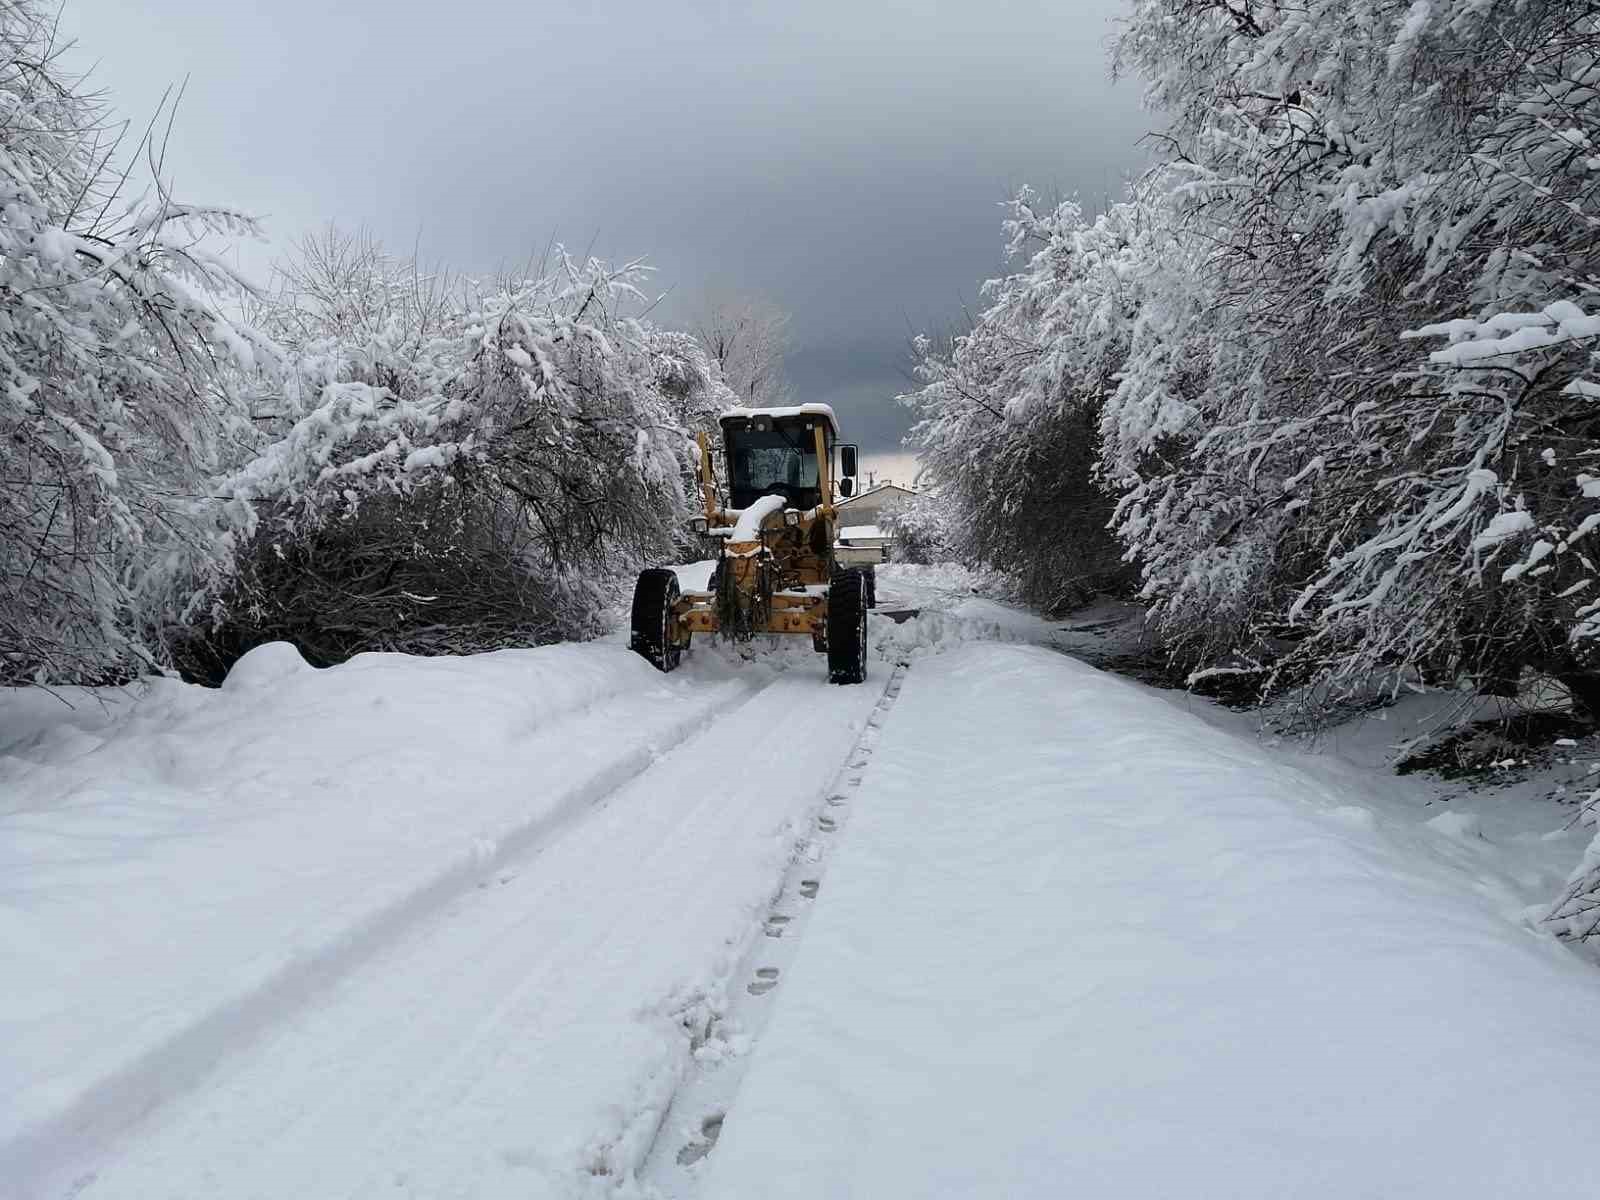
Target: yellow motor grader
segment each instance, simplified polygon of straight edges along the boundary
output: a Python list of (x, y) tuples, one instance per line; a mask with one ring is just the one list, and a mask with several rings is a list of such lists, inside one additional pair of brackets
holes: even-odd
[(728, 505), (719, 505), (712, 459), (705, 435), (699, 437), (699, 473), (705, 513), (694, 521), (695, 530), (717, 544), (716, 563), (707, 591), (682, 591), (676, 572), (667, 568), (646, 569), (637, 580), (631, 612), (631, 647), (663, 672), (674, 670), (696, 632), (744, 642), (760, 634), (810, 634), (815, 651), (827, 653), (829, 680), (841, 684), (862, 683), (866, 673), (868, 582), (863, 572), (835, 562), (835, 493), (848, 498), (854, 491), (858, 455), (856, 446), (838, 443), (838, 426), (832, 409), (820, 403), (785, 408), (729, 410), (719, 418), (724, 447)]

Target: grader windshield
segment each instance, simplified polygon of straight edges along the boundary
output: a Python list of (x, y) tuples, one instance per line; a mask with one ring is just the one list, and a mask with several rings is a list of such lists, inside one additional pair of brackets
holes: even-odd
[(734, 507), (745, 508), (763, 495), (782, 494), (790, 505), (805, 508), (814, 507), (818, 500), (818, 472), (814, 441), (809, 446), (802, 443), (800, 434), (778, 429), (763, 433), (748, 431), (736, 434), (730, 443), (732, 500)]
[[(812, 509), (822, 502), (816, 441), (817, 417), (803, 416), (724, 421), (723, 432), (727, 455), (730, 502), (734, 509), (746, 509), (762, 496), (780, 494), (789, 508)], [(831, 430), (825, 429), (825, 444), (832, 445)]]

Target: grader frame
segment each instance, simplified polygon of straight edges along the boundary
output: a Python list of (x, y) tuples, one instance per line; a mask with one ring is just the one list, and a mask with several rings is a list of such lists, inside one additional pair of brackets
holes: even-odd
[(837, 421), (828, 405), (810, 404), (780, 409), (733, 409), (720, 416), (729, 505), (720, 504), (709, 440), (700, 434), (698, 471), (704, 514), (694, 520), (695, 529), (716, 545), (716, 565), (707, 591), (681, 591), (674, 571), (659, 567), (641, 573), (634, 595), (631, 646), (663, 671), (674, 670), (696, 633), (744, 642), (758, 635), (811, 635), (813, 648), (828, 655), (830, 681), (857, 684), (865, 679), (868, 588), (864, 574), (834, 562), (836, 526), (834, 452), (839, 454), (838, 492), (847, 497), (853, 492), (857, 453), (855, 446), (839, 443)]

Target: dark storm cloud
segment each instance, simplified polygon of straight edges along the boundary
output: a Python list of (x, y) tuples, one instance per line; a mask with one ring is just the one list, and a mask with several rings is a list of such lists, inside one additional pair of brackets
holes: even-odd
[(848, 437), (870, 451), (897, 449), (910, 420), (910, 413), (893, 398), (915, 386), (909, 374), (910, 356), (908, 338), (880, 335), (848, 339), (820, 339), (798, 346), (787, 356), (787, 372), (798, 398), (826, 398), (848, 422)]
[(889, 399), (907, 385), (901, 373), (908, 326), (948, 328), (1001, 263), (1000, 203), (1020, 183), (1100, 201), (1142, 160), (1133, 143), (1147, 124), (1130, 85), (1110, 85), (1103, 50), (1119, 0), (936, 2), (811, 0), (807, 3), (480, 3), (411, 5), (393, 0), (279, 0), (271, 5), (200, 0), (68, 0), (64, 23), (126, 116), (145, 117), (168, 82), (190, 80), (167, 163), (182, 195), (263, 213), (280, 241), (332, 219), (461, 268), (484, 271), (519, 261), (551, 237), (614, 258), (648, 256), (669, 295), (656, 315), (683, 321), (707, 291), (761, 295), (793, 314), (791, 373), (804, 398), (837, 402), (865, 446), (895, 444), (909, 416)]

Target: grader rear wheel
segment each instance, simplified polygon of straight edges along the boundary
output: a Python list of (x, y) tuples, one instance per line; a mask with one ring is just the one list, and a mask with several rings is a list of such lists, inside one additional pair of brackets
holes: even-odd
[(827, 624), (828, 661), (830, 682), (840, 684), (860, 684), (866, 679), (867, 641), (867, 598), (866, 579), (858, 569), (838, 572), (829, 588)]
[(654, 568), (642, 571), (637, 581), (632, 604), (630, 648), (645, 658), (661, 672), (670, 672), (679, 665), (684, 647), (673, 640), (673, 609), (680, 595), (680, 588), (676, 574), (670, 569)]

